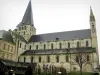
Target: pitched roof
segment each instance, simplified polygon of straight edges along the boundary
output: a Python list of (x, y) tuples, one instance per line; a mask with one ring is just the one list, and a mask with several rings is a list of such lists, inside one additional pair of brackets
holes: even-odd
[(28, 5), (24, 15), (22, 20), (17, 26), (30, 25), (34, 26), (33, 25), (33, 20), (32, 9), (31, 4), (31, 0), (30, 1)]
[(70, 31), (61, 32), (51, 33), (46, 34), (34, 35), (30, 38), (29, 42), (33, 42), (46, 41), (53, 41), (57, 39), (62, 40), (68, 40), (79, 39), (83, 39), (90, 38), (91, 37), (91, 33), (90, 29), (86, 29), (82, 30)]
[(43, 54), (41, 55), (46, 54), (60, 54), (64, 53), (62, 54), (69, 53), (76, 53), (83, 52), (81, 53), (88, 52), (96, 52), (96, 49), (91, 47), (86, 47), (88, 48), (77, 48), (63, 49), (57, 49), (51, 50), (53, 49), (45, 50), (27, 50), (23, 53), (20, 55), (38, 55)]
[(13, 43), (13, 39), (10, 33), (10, 32), (3, 30), (1, 30), (0, 33), (0, 39)]

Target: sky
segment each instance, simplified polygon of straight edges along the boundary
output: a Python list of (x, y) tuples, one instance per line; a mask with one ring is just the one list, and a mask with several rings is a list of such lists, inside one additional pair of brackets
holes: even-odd
[[(100, 51), (100, 44), (99, 46), (100, 40), (100, 22), (100, 0), (31, 0), (32, 2), (33, 16), (34, 22), (34, 26), (35, 26), (37, 30), (36, 32), (37, 34), (50, 33), (54, 32), (69, 31), (73, 30), (88, 29), (90, 28), (89, 20), (90, 10), (90, 6), (91, 6), (96, 19), (96, 26), (97, 30), (98, 44), (99, 45), (98, 47)], [(12, 30), (16, 28), (16, 27), (21, 21), (24, 14), (29, 1), (30, 0), (0, 0), (0, 30), (7, 30), (12, 29)]]

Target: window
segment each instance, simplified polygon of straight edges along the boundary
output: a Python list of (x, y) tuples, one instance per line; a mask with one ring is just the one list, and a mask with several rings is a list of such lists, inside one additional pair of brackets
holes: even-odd
[(38, 45), (36, 45), (36, 49), (38, 49)]
[(90, 61), (89, 55), (87, 55), (87, 61)]
[(39, 62), (41, 62), (41, 57), (39, 57)]
[(25, 31), (24, 34), (25, 36)]
[(47, 56), (47, 62), (50, 62), (50, 56)]
[(29, 48), (31, 51), (31, 44)]
[(69, 62), (69, 59), (67, 55), (66, 58), (66, 62)]
[(57, 37), (56, 40), (57, 41), (60, 39)]
[(44, 49), (46, 49), (46, 45), (44, 43)]
[(86, 41), (86, 47), (90, 46), (89, 45), (88, 41)]
[(62, 44), (60, 42), (59, 44), (59, 48), (61, 49), (62, 48)]
[(6, 45), (5, 43), (3, 49), (5, 50), (6, 49)]
[(11, 47), (11, 52), (13, 52), (13, 47)]
[(26, 27), (25, 25), (25, 29), (26, 31)]
[(79, 42), (77, 42), (77, 46), (79, 49)]
[(20, 58), (21, 57), (18, 57), (18, 63)]
[(56, 56), (56, 61), (58, 64), (59, 60), (59, 56)]
[(26, 61), (26, 57), (24, 57), (24, 64)]
[(21, 27), (19, 27), (19, 30), (21, 30)]
[(95, 28), (93, 24), (92, 26), (92, 32), (94, 33), (95, 32)]
[(53, 49), (53, 44), (51, 44), (51, 49)]
[(21, 42), (19, 47), (21, 48)]
[(76, 62), (79, 62), (79, 59), (77, 55), (76, 58)]
[(33, 63), (33, 57), (31, 57), (31, 63)]
[(8, 44), (8, 50), (10, 50), (10, 46)]
[(26, 50), (26, 44), (24, 47), (24, 50)]
[(70, 43), (68, 41), (68, 48), (70, 48)]

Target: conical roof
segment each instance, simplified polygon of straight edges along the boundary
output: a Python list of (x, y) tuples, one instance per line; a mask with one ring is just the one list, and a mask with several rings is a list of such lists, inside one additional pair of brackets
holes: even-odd
[(32, 9), (31, 4), (31, 0), (30, 0), (26, 10), (22, 20), (18, 25), (19, 26), (27, 25), (31, 25), (34, 26), (33, 21)]

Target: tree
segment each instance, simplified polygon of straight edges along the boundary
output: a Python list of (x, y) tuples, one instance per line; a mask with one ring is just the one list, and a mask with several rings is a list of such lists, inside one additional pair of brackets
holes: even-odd
[(74, 61), (74, 62), (72, 61), (70, 62), (75, 63), (76, 62), (79, 67), (80, 67), (80, 75), (82, 75), (82, 70), (84, 65), (85, 66), (90, 59), (89, 58), (89, 53), (78, 52), (76, 55), (76, 57), (72, 57)]

